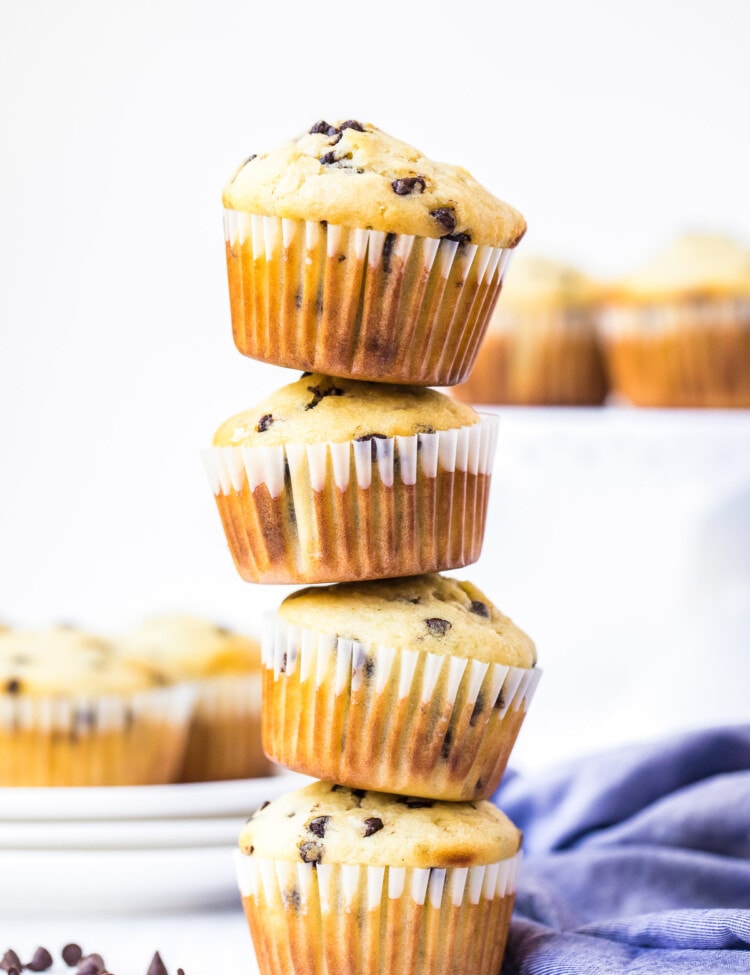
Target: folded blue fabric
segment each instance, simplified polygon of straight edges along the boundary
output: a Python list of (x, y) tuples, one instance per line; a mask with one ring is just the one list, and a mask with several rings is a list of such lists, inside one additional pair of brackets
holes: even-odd
[(493, 799), (524, 833), (524, 859), (502, 975), (660, 975), (750, 973), (750, 724), (686, 733), (653, 743), (634, 745), (580, 758), (554, 770), (525, 775), (507, 772)]

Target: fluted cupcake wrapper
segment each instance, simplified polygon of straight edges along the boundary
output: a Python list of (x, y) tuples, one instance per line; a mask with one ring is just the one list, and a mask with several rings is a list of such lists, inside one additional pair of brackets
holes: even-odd
[(345, 227), (328, 223), (257, 215), (225, 209), (224, 220), (232, 325), (235, 344), (240, 353), (269, 363), (342, 377), (404, 384), (450, 386), (468, 376), (498, 296), (512, 249), (439, 238), (430, 238)]
[(176, 781), (187, 742), (188, 726), (196, 694), (194, 685), (186, 683), (121, 695), (109, 694), (95, 697), (86, 695), (37, 697), (0, 694), (0, 786), (79, 786), (156, 784)]
[(284, 583), (349, 581), (432, 572), (468, 565), (479, 558), (483, 541), (490, 479), (497, 436), (497, 417), (482, 415), (475, 425), (431, 433), (330, 443), (207, 448), (202, 455), (233, 559), (241, 577), (252, 582)]
[(496, 790), (541, 675), (540, 668), (521, 668), (417, 650), (400, 650), (289, 625), (277, 616), (267, 617), (263, 637), (263, 742), (266, 753), (276, 762), (301, 773), (353, 787), (445, 800), (470, 800), (490, 797)]
[(266, 975), (326, 975), (331, 972), (346, 972), (350, 975), (402, 975), (497, 975), (501, 964), (514, 901), (521, 854), (493, 864), (467, 867), (426, 868), (290, 862), (245, 855), (237, 851), (236, 858), (238, 882), (260, 969)]
[(717, 297), (697, 300), (663, 301), (646, 306), (611, 305), (602, 312), (601, 327), (608, 367), (614, 391), (640, 406), (705, 407), (750, 407), (750, 299)]
[(191, 719), (189, 735), (180, 777), (180, 781), (210, 781), (267, 775), (271, 766), (263, 752), (261, 740), (261, 714), (262, 678), (259, 672), (247, 674), (222, 674), (202, 678), (197, 684), (197, 696)]

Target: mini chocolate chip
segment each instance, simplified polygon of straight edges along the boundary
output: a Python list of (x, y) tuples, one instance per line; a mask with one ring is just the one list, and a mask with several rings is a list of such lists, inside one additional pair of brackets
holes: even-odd
[(92, 953), (84, 957), (78, 962), (77, 975), (101, 975), (105, 972), (107, 967), (101, 955), (97, 953)]
[(445, 239), (457, 242), (460, 244), (467, 243), (471, 241), (471, 235), (466, 232), (460, 232), (458, 233), (452, 233), (444, 235), (443, 239)]
[(308, 863), (316, 863), (321, 862), (323, 858), (324, 848), (322, 844), (316, 841), (309, 841), (300, 844), (299, 847), (300, 856), (303, 862)]
[(53, 959), (49, 951), (45, 948), (40, 946), (36, 950), (32, 959), (25, 967), (30, 970), (36, 972), (47, 971), (53, 964)]
[(274, 421), (272, 414), (264, 414), (260, 419), (256, 427), (256, 432), (263, 433), (261, 432), (266, 432), (271, 425)]
[(265, 800), (259, 807), (258, 811), (262, 811), (263, 810), (268, 806), (270, 805), (270, 801), (269, 800)]
[(429, 212), (430, 214), (446, 232), (446, 234), (451, 234), (455, 231), (456, 225), (455, 209), (451, 207), (441, 207)]
[(387, 233), (385, 239), (382, 253), (383, 269), (384, 273), (390, 273), (390, 260), (392, 252), (396, 239), (396, 233)]
[(364, 837), (368, 837), (382, 829), (384, 825), (382, 820), (377, 817), (369, 817), (364, 822)]
[(328, 220), (321, 220), (320, 219), (319, 224), (323, 229), (327, 229), (328, 224)]
[(425, 808), (430, 808), (434, 805), (434, 801), (432, 800), (409, 796), (398, 797), (398, 802), (405, 805), (410, 809)]
[(307, 390), (313, 394), (313, 400), (305, 406), (305, 411), (309, 410), (317, 406), (322, 399), (331, 396), (344, 396), (344, 391), (341, 387), (332, 386), (322, 390), (316, 386), (309, 386)]
[(330, 144), (331, 146), (335, 145), (340, 141), (342, 137), (342, 134), (343, 133), (339, 132), (334, 135)]
[(0, 969), (7, 971), (11, 968), (22, 969), (23, 965), (19, 957), (13, 949), (7, 949), (0, 961)]
[(441, 757), (446, 759), (450, 756), (453, 740), (453, 731), (448, 727), (441, 748)]
[(377, 449), (376, 440), (380, 439), (384, 440), (389, 439), (387, 435), (380, 433), (370, 433), (355, 438), (355, 442), (362, 442), (371, 441), (371, 460), (377, 460)]
[(484, 602), (477, 600), (472, 600), (470, 607), (470, 611), (474, 614), (486, 618), (490, 618), (490, 610)]
[(14, 695), (19, 693), (21, 689), (21, 683), (19, 679), (15, 678), (11, 678), (6, 681), (5, 687), (5, 692)]
[(346, 260), (346, 255), (344, 254), (339, 254), (338, 257), (338, 262), (340, 263)]
[(251, 154), (250, 156), (246, 158), (242, 165), (243, 167), (256, 158), (257, 158), (257, 154)]
[(313, 125), (309, 130), (309, 134), (318, 134), (335, 135), (339, 130), (335, 127), (330, 125), (325, 120), (320, 120)]
[(319, 158), (320, 163), (324, 165), (329, 165), (335, 163), (337, 159), (334, 151), (329, 151)]
[(151, 961), (147, 971), (147, 975), (168, 975), (166, 967), (158, 951), (156, 951)]
[(340, 128), (342, 131), (347, 128), (355, 130), (361, 132), (365, 132), (363, 125), (359, 122), (355, 120), (347, 120), (341, 123)]
[(352, 788), (350, 790), (353, 796), (359, 799), (363, 799), (366, 795), (366, 791), (362, 789)]
[(327, 825), (331, 817), (327, 815), (322, 815), (311, 820), (307, 825), (308, 830), (317, 836), (322, 839), (325, 835)]
[(70, 967), (77, 965), (83, 954), (81, 947), (75, 943), (69, 943), (64, 946), (62, 950), (62, 957), (65, 963)]
[(391, 184), (392, 188), (397, 195), (408, 195), (414, 192), (423, 193), (426, 188), (426, 182), (422, 176), (415, 176), (413, 177), (404, 177), (393, 180)]
[(425, 623), (432, 635), (441, 637), (445, 635), (452, 625), (448, 620), (437, 618), (429, 618), (424, 620)]

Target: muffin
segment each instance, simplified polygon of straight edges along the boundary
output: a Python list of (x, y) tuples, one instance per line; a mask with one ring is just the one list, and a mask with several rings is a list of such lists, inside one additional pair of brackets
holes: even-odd
[(533, 642), (470, 583), (429, 573), (422, 576), (303, 589), (286, 598), (264, 634), (263, 673), (263, 740), (266, 753), (275, 761), (298, 772), (355, 787), (447, 800), (488, 799), (496, 790), (540, 676)]
[(490, 803), (443, 803), (351, 789), (318, 781), (283, 796), (257, 811), (242, 830), (237, 858), (239, 886), (260, 970), (265, 975), (325, 975), (332, 972), (427, 975), (495, 975), (500, 970), (515, 894), (521, 834), (505, 815)]
[(186, 782), (231, 779), (268, 775), (271, 767), (262, 750), (260, 717), (261, 699), (261, 644), (249, 636), (235, 632), (198, 617), (183, 615), (153, 617), (126, 634), (121, 642), (121, 650), (127, 658), (142, 661), (156, 667), (172, 681), (190, 681), (195, 685), (196, 697), (184, 759), (179, 778)]
[(514, 259), (469, 379), (453, 391), (463, 401), (488, 404), (548, 405), (572, 406), (602, 404), (607, 394), (608, 386), (598, 331), (598, 315), (602, 297), (600, 285), (573, 267), (545, 257), (526, 254)]
[(194, 693), (189, 684), (166, 686), (166, 678), (159, 671), (123, 660), (112, 642), (72, 627), (35, 631), (19, 630), (0, 635), (0, 786), (80, 786), (157, 784), (175, 781), (182, 763)]
[(224, 422), (215, 433), (214, 444), (203, 455), (233, 560), (245, 581), (286, 584), (334, 582), (413, 574), (463, 566), (477, 560), (481, 550), (497, 426), (496, 417), (482, 417), (470, 407), (432, 389), (329, 378), (318, 374), (307, 374), (277, 391), (259, 405)]
[(639, 270), (613, 284), (603, 317), (603, 338), (613, 389), (619, 396), (636, 405), (651, 407), (750, 407), (750, 249), (720, 235), (692, 234), (678, 238)]
[(349, 120), (329, 124), (323, 120), (277, 149), (249, 156), (223, 190), (226, 248), (232, 325), (235, 344), (241, 353), (274, 364), (348, 378), (419, 385), (453, 385), (468, 375), (501, 285), (508, 257), (525, 232), (525, 220), (514, 208), (496, 198), (462, 168), (430, 161), (420, 152), (368, 123)]

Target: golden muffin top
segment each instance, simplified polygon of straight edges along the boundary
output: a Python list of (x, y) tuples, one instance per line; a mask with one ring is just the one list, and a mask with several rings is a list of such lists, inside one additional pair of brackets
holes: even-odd
[(60, 627), (36, 631), (24, 630), (11, 631), (0, 634), (0, 693), (13, 695), (48, 696), (93, 696), (111, 694), (127, 694), (167, 683), (165, 676), (156, 668), (144, 666), (122, 659), (113, 641), (75, 628)]
[(591, 307), (601, 299), (602, 289), (600, 284), (573, 266), (544, 256), (526, 253), (514, 256), (504, 281), (501, 296), (495, 308), (495, 314), (508, 309), (515, 309), (532, 311), (555, 309), (574, 309)]
[(486, 190), (463, 167), (430, 161), (421, 152), (370, 124), (348, 120), (331, 123), (320, 121), (279, 148), (249, 156), (222, 191), (225, 208), (278, 217), (329, 222), (338, 225), (433, 238), (447, 238), (513, 248), (525, 233), (526, 223), (521, 214)]
[(120, 652), (129, 659), (138, 660), (154, 666), (174, 680), (197, 678), (221, 674), (239, 674), (261, 671), (261, 654), (259, 642), (251, 637), (225, 628), (207, 620), (189, 615), (164, 615), (149, 619), (126, 633), (119, 641)]
[(445, 802), (359, 790), (324, 782), (315, 782), (266, 804), (250, 818), (241, 831), (240, 848), (245, 854), (280, 860), (319, 863), (428, 868), (465, 867), (492, 863), (514, 856), (520, 848), (521, 833), (499, 809), (487, 801), (465, 802)]
[(738, 296), (750, 296), (750, 248), (722, 234), (685, 234), (674, 240), (651, 260), (635, 272), (616, 281), (612, 288), (613, 296), (618, 299), (638, 301), (650, 301), (663, 299)]
[(471, 407), (433, 389), (333, 378), (313, 373), (277, 390), (255, 407), (229, 418), (217, 430), (213, 440), (214, 446), (271, 446), (290, 443), (336, 443), (382, 437), (407, 436), (474, 425), (480, 417)]
[(433, 573), (417, 576), (306, 588), (293, 593), (283, 601), (277, 615), (288, 624), (365, 643), (371, 643), (403, 650), (415, 650), (526, 668), (536, 664), (536, 650), (532, 640), (494, 606), (480, 590), (469, 582)]

